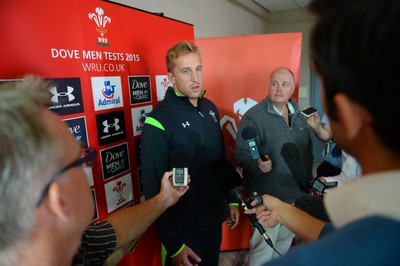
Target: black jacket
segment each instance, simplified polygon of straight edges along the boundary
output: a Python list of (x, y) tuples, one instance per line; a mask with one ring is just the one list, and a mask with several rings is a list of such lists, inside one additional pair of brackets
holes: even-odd
[(198, 108), (194, 107), (186, 97), (177, 96), (171, 86), (167, 91), (165, 97), (147, 117), (142, 131), (141, 144), (141, 153), (143, 168), (144, 191), (147, 199), (158, 193), (160, 186), (160, 181), (165, 171), (170, 170), (174, 167), (188, 167), (191, 182), (188, 192), (179, 200), (177, 204), (169, 208), (156, 222), (156, 227), (162, 242), (170, 255), (174, 254), (183, 246), (182, 236), (189, 236), (193, 233), (200, 233), (221, 224), (227, 217), (227, 207), (222, 193), (210, 171), (210, 164), (225, 155), (225, 146), (219, 122), (219, 114), (215, 105), (206, 98), (199, 99)]

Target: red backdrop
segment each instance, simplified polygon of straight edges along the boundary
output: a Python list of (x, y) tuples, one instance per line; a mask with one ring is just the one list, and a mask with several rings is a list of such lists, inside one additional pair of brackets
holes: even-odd
[[(111, 212), (144, 201), (141, 176), (140, 145), (141, 126), (146, 115), (159, 102), (168, 84), (164, 59), (166, 50), (176, 42), (183, 40), (194, 40), (193, 26), (189, 24), (120, 5), (98, 0), (40, 0), (36, 1), (20, 0), (16, 1), (2, 1), (0, 5), (0, 16), (3, 22), (0, 27), (3, 44), (0, 50), (0, 79), (4, 81), (18, 79), (30, 72), (52, 80), (55, 84), (53, 95), (54, 110), (66, 121), (71, 131), (84, 145), (98, 148), (98, 163), (92, 170), (87, 169), (91, 187), (96, 206), (93, 222), (104, 219)], [(297, 89), (300, 65), (301, 34), (288, 34), (262, 35), (235, 37), (199, 39), (194, 41), (202, 48), (204, 69), (204, 86), (207, 90), (206, 96), (216, 103), (221, 113), (221, 124), (227, 144), (229, 158), (233, 158), (236, 129), (245, 110), (267, 94), (267, 81), (270, 71), (279, 66), (288, 66), (295, 72)], [(125, 257), (119, 265), (160, 265), (160, 244), (154, 228), (150, 228), (141, 238), (135, 252)], [(243, 215), (238, 229), (229, 230), (225, 225), (222, 250), (247, 248), (251, 227)]]
[[(282, 66), (290, 68), (295, 75), (295, 88), (294, 99), (297, 100), (298, 88), (300, 72), (301, 44), (302, 37), (301, 33), (288, 33), (286, 34), (269, 34), (246, 36), (196, 39), (196, 44), (201, 47), (204, 68), (203, 87), (207, 90), (206, 96), (216, 104), (220, 112), (221, 120), (221, 125), (226, 143), (228, 156), (233, 163), (236, 133), (242, 116), (249, 108), (268, 95), (268, 80), (271, 72), (276, 68)], [(251, 234), (250, 224), (247, 218), (243, 214), (240, 218), (241, 222), (237, 228), (230, 230), (225, 224), (223, 228), (223, 239), (221, 250), (231, 250), (248, 248), (248, 241)]]
[[(144, 200), (141, 176), (141, 165), (139, 151), (141, 128), (145, 116), (157, 104), (157, 91), (161, 93), (168, 85), (164, 58), (168, 48), (178, 41), (185, 40), (194, 40), (193, 26), (189, 24), (109, 2), (94, 0), (37, 0), (20, 0), (16, 1), (0, 1), (0, 15), (2, 19), (0, 34), (3, 40), (0, 51), (0, 79), (5, 80), (20, 79), (24, 74), (31, 73), (55, 81), (52, 100), (55, 106), (50, 108), (58, 113), (78, 139), (86, 146), (91, 146), (98, 149), (98, 163), (93, 170), (87, 169), (92, 191), (96, 206), (93, 222), (104, 219), (109, 213)], [(139, 241), (138, 247), (134, 254), (125, 257), (121, 265), (160, 265), (160, 255), (161, 246), (152, 226)]]

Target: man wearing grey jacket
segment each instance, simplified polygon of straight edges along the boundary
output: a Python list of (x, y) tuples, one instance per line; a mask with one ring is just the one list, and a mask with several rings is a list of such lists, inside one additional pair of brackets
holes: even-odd
[[(311, 134), (313, 134), (298, 106), (292, 98), (294, 90), (294, 75), (290, 69), (283, 67), (276, 69), (271, 73), (269, 83), (269, 93), (267, 97), (246, 112), (242, 119), (239, 127), (236, 141), (235, 160), (243, 170), (250, 192), (273, 195), (285, 202), (293, 204), (296, 198), (305, 194), (300, 188), (296, 180), (281, 154), (283, 144), (288, 143), (295, 144), (301, 150), (299, 161), (304, 163), (306, 176), (311, 177), (313, 159)], [(260, 233), (256, 229), (250, 241), (250, 266), (261, 265), (279, 255), (265, 243)], [(294, 235), (282, 225), (277, 225), (276, 227), (267, 229), (267, 233), (279, 253), (284, 254), (289, 249)], [(255, 129), (256, 133), (255, 140), (262, 157), (253, 160), (247, 140), (243, 138), (242, 130), (246, 130), (250, 127)]]

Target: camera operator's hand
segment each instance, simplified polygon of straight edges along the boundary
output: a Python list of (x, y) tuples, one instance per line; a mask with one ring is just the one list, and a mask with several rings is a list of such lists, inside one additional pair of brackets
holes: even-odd
[[(302, 240), (305, 242), (316, 240), (320, 233), (326, 222), (318, 219), (312, 216), (298, 208), (290, 204), (284, 202), (272, 196), (266, 194), (262, 196), (263, 204), (259, 206), (245, 211), (246, 214), (250, 214), (255, 213), (259, 223), (264, 226), (269, 227), (273, 227), (280, 223), (286, 227)], [(255, 200), (251, 203), (252, 207), (256, 205), (258, 201)]]
[[(284, 207), (286, 203), (285, 203), (274, 197), (267, 194), (263, 194), (262, 197), (262, 204), (258, 206), (251, 209), (245, 211), (245, 214), (255, 213), (259, 223), (267, 227), (273, 227), (280, 223), (281, 223), (280, 208)], [(259, 204), (259, 200), (256, 199), (250, 203), (253, 207)]]

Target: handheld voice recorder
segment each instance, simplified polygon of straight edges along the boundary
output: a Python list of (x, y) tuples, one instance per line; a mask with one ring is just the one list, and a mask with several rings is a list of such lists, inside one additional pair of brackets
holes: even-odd
[(181, 186), (186, 186), (188, 181), (188, 168), (184, 167), (180, 167), (178, 168), (173, 168), (173, 185), (178, 187)]

